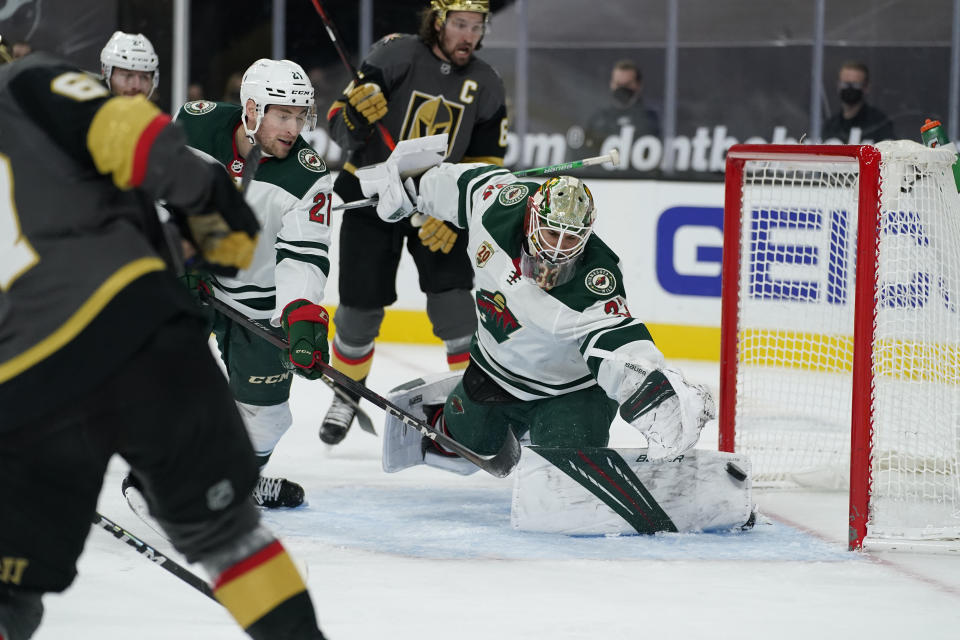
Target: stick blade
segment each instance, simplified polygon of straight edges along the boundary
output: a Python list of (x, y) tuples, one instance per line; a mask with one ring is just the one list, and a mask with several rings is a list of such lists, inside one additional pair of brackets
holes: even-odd
[(507, 437), (500, 449), (494, 456), (488, 458), (482, 459), (482, 463), (474, 461), (480, 468), (494, 476), (499, 478), (503, 478), (509, 475), (519, 462), (521, 454), (521, 446), (512, 429), (507, 429)]

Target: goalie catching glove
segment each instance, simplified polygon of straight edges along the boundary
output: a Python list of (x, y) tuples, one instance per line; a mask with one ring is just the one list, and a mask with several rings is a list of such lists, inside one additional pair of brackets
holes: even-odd
[(637, 389), (620, 405), (619, 412), (621, 417), (645, 435), (648, 441), (648, 458), (659, 459), (676, 457), (694, 447), (706, 422), (716, 417), (714, 400), (705, 385), (689, 385), (680, 373), (673, 369), (666, 368), (651, 371), (643, 380)]
[(344, 122), (351, 131), (370, 129), (371, 125), (385, 116), (387, 112), (387, 101), (379, 86), (374, 83), (367, 83), (356, 86), (352, 81), (347, 87), (344, 93), (345, 103), (344, 114)]
[(293, 365), (293, 370), (304, 377), (314, 379), (321, 377), (321, 371), (313, 367), (318, 361), (329, 363), (328, 331), (329, 315), (325, 308), (300, 298), (287, 304), (281, 315), (282, 328), (287, 332), (289, 347), (286, 354), (288, 362)]
[(417, 197), (416, 189), (411, 177), (402, 182), (396, 160), (391, 156), (385, 162), (368, 167), (358, 168), (355, 173), (359, 181), (363, 195), (367, 197), (378, 196), (376, 210), (379, 217), (386, 222), (396, 222), (413, 214), (416, 209), (415, 204)]
[(422, 244), (428, 248), (432, 252), (440, 251), (444, 254), (448, 254), (452, 249), (458, 237), (458, 230), (447, 222), (432, 217), (426, 216), (423, 221), (418, 236)]

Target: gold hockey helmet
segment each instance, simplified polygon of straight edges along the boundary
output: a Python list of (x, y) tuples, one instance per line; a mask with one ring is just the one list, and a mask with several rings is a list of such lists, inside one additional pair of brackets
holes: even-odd
[(430, 5), (431, 9), (437, 12), (441, 22), (446, 22), (447, 12), (465, 11), (483, 13), (486, 21), (489, 13), (489, 0), (431, 0)]

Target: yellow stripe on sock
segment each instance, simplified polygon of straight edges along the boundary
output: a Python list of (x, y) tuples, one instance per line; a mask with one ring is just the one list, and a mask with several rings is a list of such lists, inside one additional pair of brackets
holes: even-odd
[(272, 546), (258, 553), (257, 557), (268, 550), (275, 552), (258, 563), (255, 556), (249, 567), (225, 582), (218, 585), (214, 592), (217, 599), (245, 629), (285, 601), (306, 589), (304, 582), (286, 551), (279, 547), (279, 552)]

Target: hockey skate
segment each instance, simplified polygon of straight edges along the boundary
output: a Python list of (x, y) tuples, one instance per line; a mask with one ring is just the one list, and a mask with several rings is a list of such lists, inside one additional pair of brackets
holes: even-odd
[(283, 478), (272, 478), (260, 476), (255, 486), (252, 495), (257, 506), (268, 509), (279, 508), (291, 508), (300, 506), (304, 501), (304, 490), (300, 485)]
[[(319, 430), (319, 437), (325, 444), (336, 445), (344, 439), (352, 424), (356, 415), (356, 408), (335, 394)], [(359, 395), (353, 399), (358, 400)]]

